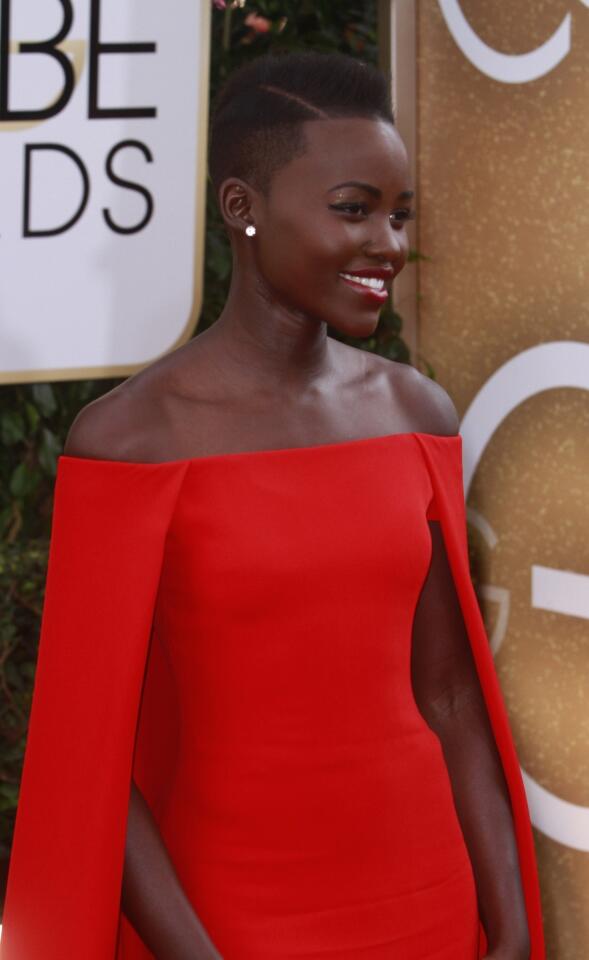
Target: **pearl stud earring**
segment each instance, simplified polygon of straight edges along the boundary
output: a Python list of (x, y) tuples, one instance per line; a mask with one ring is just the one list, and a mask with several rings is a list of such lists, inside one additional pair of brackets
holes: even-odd
[(245, 230), (245, 233), (250, 237), (254, 236), (256, 233), (256, 227), (253, 225), (248, 225)]

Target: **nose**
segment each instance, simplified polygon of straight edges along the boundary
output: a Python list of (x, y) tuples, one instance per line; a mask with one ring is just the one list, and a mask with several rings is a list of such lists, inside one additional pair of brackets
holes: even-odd
[(389, 263), (396, 267), (406, 259), (408, 252), (407, 240), (405, 232), (394, 228), (388, 218), (377, 228), (375, 223), (370, 239), (365, 247), (365, 254)]

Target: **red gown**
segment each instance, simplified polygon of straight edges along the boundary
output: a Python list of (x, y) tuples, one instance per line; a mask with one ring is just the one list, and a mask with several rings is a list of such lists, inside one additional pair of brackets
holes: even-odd
[(147, 960), (152, 957), (119, 909), (131, 775), (147, 799), (187, 894), (224, 960), (473, 960), (484, 955), (487, 941), (478, 914), (474, 879), (439, 740), (421, 717), (411, 692), (410, 665), (412, 618), (432, 553), (427, 518), (439, 520), (499, 753), (510, 792), (532, 944), (531, 960), (545, 960), (533, 836), (518, 760), (468, 568), (460, 438), (407, 433), (315, 446), (217, 455), (152, 464), (60, 456), (36, 679), (11, 861), (1, 951), (1, 960)]

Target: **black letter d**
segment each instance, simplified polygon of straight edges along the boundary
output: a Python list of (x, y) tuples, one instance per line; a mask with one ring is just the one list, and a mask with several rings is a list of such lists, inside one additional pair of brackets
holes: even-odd
[[(23, 237), (54, 236), (65, 232), (73, 226), (82, 215), (86, 207), (88, 201), (90, 186), (89, 178), (85, 166), (76, 153), (67, 147), (59, 144), (46, 143), (32, 144), (25, 145), (25, 162), (23, 208)], [(31, 186), (31, 156), (33, 151), (46, 151), (48, 150), (59, 151), (72, 160), (77, 167), (82, 179), (82, 197), (76, 212), (65, 222), (55, 228), (35, 230), (30, 228)]]

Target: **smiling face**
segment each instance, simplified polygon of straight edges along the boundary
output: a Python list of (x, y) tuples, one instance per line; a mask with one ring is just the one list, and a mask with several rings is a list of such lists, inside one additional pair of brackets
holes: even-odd
[(348, 336), (369, 336), (377, 325), (380, 310), (387, 299), (387, 282), (403, 268), (408, 256), (407, 220), (413, 217), (412, 194), (405, 148), (395, 128), (384, 121), (361, 118), (314, 120), (303, 124), (308, 150), (282, 168), (273, 177), (267, 198), (257, 195), (251, 211), (257, 229), (255, 261), (260, 280), (273, 298), (289, 309), (324, 322)]

